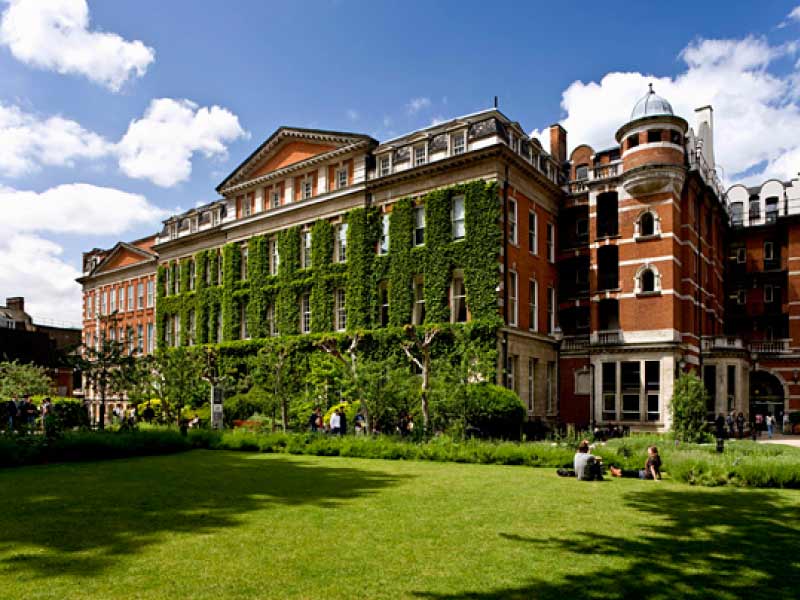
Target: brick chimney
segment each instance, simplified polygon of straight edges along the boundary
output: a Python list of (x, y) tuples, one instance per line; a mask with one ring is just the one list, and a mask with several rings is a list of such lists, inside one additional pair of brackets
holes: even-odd
[(6, 306), (9, 310), (13, 310), (21, 312), (24, 312), (24, 297), (12, 297), (6, 299)]
[(550, 152), (553, 158), (561, 165), (567, 161), (567, 131), (559, 124), (550, 125)]

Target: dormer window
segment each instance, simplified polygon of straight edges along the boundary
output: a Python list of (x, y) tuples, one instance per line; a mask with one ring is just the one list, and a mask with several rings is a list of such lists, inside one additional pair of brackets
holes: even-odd
[(310, 178), (306, 178), (302, 184), (302, 198), (307, 199), (311, 198), (313, 193), (313, 187), (312, 182)]
[(452, 155), (458, 155), (463, 154), (466, 150), (466, 136), (464, 131), (460, 131), (452, 134), (451, 141)]
[(279, 208), (281, 204), (281, 196), (280, 191), (276, 189), (272, 191), (271, 196), (271, 207), (274, 209)]
[(251, 216), (252, 210), (251, 202), (249, 196), (244, 196), (242, 199), (242, 216), (247, 217)]
[(379, 163), (379, 173), (381, 177), (388, 176), (391, 172), (391, 159), (388, 155), (380, 158)]
[(575, 172), (575, 179), (578, 180), (588, 179), (588, 165), (577, 165)]
[(414, 165), (417, 166), (424, 165), (427, 161), (427, 149), (425, 145), (414, 146)]
[(337, 189), (342, 189), (348, 186), (348, 172), (347, 168), (342, 168), (337, 170), (336, 177), (337, 185)]

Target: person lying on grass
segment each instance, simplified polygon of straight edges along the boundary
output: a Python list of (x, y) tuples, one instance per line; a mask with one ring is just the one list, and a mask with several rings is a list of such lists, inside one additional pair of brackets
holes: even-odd
[(589, 441), (584, 439), (578, 447), (573, 462), (574, 470), (562, 469), (557, 470), (558, 475), (564, 477), (575, 477), (579, 480), (588, 481), (603, 481), (602, 464), (602, 459), (598, 456), (593, 455), (589, 452), (590, 448)]
[(611, 474), (616, 477), (624, 477), (644, 479), (655, 480), (661, 480), (661, 475), (660, 471), (661, 465), (661, 460), (656, 446), (650, 446), (648, 449), (648, 456), (643, 470), (623, 470), (612, 465), (610, 467)]

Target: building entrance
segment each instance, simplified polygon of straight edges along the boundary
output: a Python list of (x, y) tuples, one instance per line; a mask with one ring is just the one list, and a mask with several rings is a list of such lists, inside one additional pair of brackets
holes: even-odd
[(762, 414), (762, 424), (768, 414), (772, 414), (778, 424), (781, 424), (784, 411), (784, 392), (782, 384), (775, 376), (768, 372), (764, 371), (755, 371), (751, 373), (750, 382), (750, 397), (749, 408), (751, 416)]

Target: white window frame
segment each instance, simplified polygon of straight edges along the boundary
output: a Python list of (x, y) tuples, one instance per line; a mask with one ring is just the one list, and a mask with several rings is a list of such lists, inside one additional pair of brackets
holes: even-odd
[[(463, 273), (459, 271), (454, 271), (451, 279), (450, 290), (450, 322), (452, 323), (469, 322), (469, 312), (467, 306), (467, 295), (465, 281)], [(465, 308), (465, 321), (457, 321), (457, 308), (456, 303), (458, 298), (463, 303)], [(460, 280), (463, 294), (456, 296), (456, 282)]]
[(556, 361), (548, 361), (546, 367), (546, 386), (547, 390), (546, 397), (546, 415), (554, 415), (556, 411), (555, 394), (555, 387), (556, 389), (555, 381), (557, 376), (556, 373)]
[(307, 230), (302, 233), (301, 262), (301, 268), (312, 268), (312, 234), (311, 230)]
[(137, 284), (137, 305), (138, 309), (143, 309), (145, 306), (144, 283), (141, 280)]
[[(529, 210), (529, 220), (528, 224), (529, 228), (528, 236), (529, 252), (533, 255), (538, 255), (538, 214), (533, 210)], [(533, 222), (531, 224), (531, 217), (533, 218)]]
[(547, 258), (549, 262), (554, 263), (555, 261), (555, 228), (553, 223), (547, 222), (547, 234), (546, 238), (547, 250)]
[(301, 333), (306, 334), (311, 333), (311, 322), (312, 316), (310, 300), (310, 294), (305, 293), (301, 297)]
[(539, 290), (538, 281), (535, 279), (529, 279), (529, 330), (534, 331), (539, 331), (538, 314), (538, 296)]
[(342, 263), (347, 261), (347, 241), (348, 223), (340, 223), (336, 229), (336, 244), (335, 248), (336, 252), (336, 262)]
[(127, 301), (126, 307), (128, 311), (134, 311), (134, 296), (135, 292), (134, 290), (133, 283), (129, 282), (127, 286), (127, 298), (126, 303)]
[[(413, 163), (415, 167), (425, 165), (428, 161), (427, 144), (419, 144), (414, 146), (413, 147)], [(422, 150), (422, 154), (420, 157), (418, 154), (418, 150)]]
[(277, 237), (273, 239), (269, 240), (270, 248), (270, 274), (274, 276), (278, 275), (278, 273), (280, 262), (279, 249)]
[[(336, 189), (343, 189), (348, 187), (348, 181), (349, 177), (348, 168), (345, 166), (336, 170)], [(344, 177), (342, 180), (342, 176)]]
[(738, 264), (742, 264), (746, 263), (747, 251), (746, 247), (742, 246), (737, 248), (736, 257), (736, 261)]
[(345, 331), (347, 322), (346, 305), (346, 293), (344, 288), (337, 288), (334, 292), (334, 312), (335, 322), (334, 324), (336, 331)]
[(242, 244), (240, 251), (241, 252), (240, 259), (240, 277), (242, 281), (247, 281), (249, 274), (249, 249), (247, 244)]
[[(465, 198), (464, 194), (452, 197), (451, 202), (451, 232), (454, 240), (464, 239), (466, 234), (465, 219), (466, 215)], [(460, 205), (461, 207), (461, 213), (460, 217), (456, 216), (458, 212), (455, 208)]]
[(528, 410), (529, 414), (533, 414), (535, 409), (535, 374), (537, 359), (532, 357), (528, 358)]
[(252, 207), (249, 195), (245, 194), (242, 198), (242, 218), (251, 216), (252, 212)]
[(281, 196), (280, 189), (277, 187), (272, 190), (271, 195), (271, 208), (274, 209), (280, 208), (281, 202)]
[(152, 309), (154, 301), (154, 283), (152, 279), (147, 281), (147, 307)]
[[(466, 153), (466, 130), (462, 130), (452, 133), (450, 137), (451, 147), (451, 156), (455, 156)], [(458, 143), (460, 140), (460, 144)]]
[(266, 314), (267, 332), (270, 337), (273, 337), (277, 335), (277, 330), (275, 326), (275, 315), (274, 304), (270, 303), (267, 307)]
[(555, 330), (556, 326), (556, 295), (554, 286), (548, 286), (548, 333), (552, 334)]
[[(426, 224), (425, 215), (425, 206), (417, 206), (413, 208), (414, 214), (414, 229), (413, 236), (414, 234), (413, 246), (420, 246), (424, 245), (424, 236)], [(417, 232), (421, 230), (422, 232), (422, 242), (418, 241), (417, 236)]]
[(378, 252), (380, 255), (384, 255), (388, 254), (390, 247), (390, 213), (384, 213), (382, 216), (382, 231), (379, 243)]
[[(413, 308), (412, 323), (416, 325), (423, 325), (425, 318), (425, 284), (423, 276), (418, 276), (414, 278), (412, 292), (414, 305)], [(421, 296), (417, 293), (421, 289)]]
[(510, 243), (514, 245), (518, 245), (518, 225), (517, 212), (518, 207), (516, 199), (509, 198), (509, 239)]
[(379, 176), (382, 177), (390, 175), (392, 172), (392, 165), (391, 154), (388, 154), (379, 158)]
[(146, 346), (148, 354), (152, 354), (154, 350), (154, 327), (153, 323), (148, 323), (146, 331), (147, 331), (147, 341)]
[(774, 243), (770, 241), (764, 241), (764, 260), (768, 261), (774, 260)]
[(247, 321), (247, 304), (242, 303), (240, 306), (240, 339), (245, 340), (250, 339)]
[(508, 289), (509, 313), (509, 326), (517, 327), (518, 323), (518, 275), (516, 271), (510, 269), (509, 273), (508, 282), (509, 291)]

